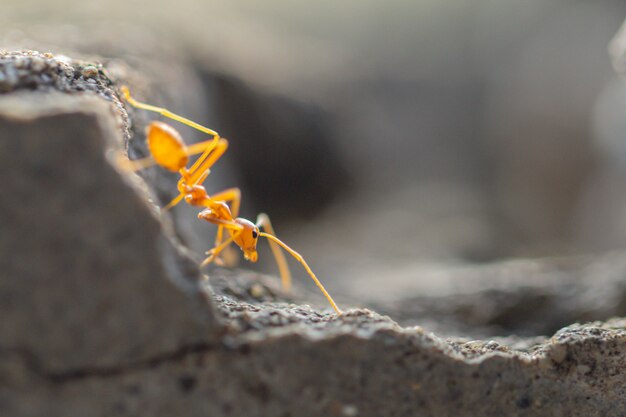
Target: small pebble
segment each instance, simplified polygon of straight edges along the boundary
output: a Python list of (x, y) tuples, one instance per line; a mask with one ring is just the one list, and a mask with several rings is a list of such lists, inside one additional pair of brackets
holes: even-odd
[(9, 86), (13, 86), (18, 83), (18, 79), (19, 79), (17, 70), (12, 66), (8, 66), (7, 65), (5, 74), (6, 78), (6, 82)]
[(250, 294), (253, 298), (258, 299), (260, 299), (265, 293), (264, 288), (260, 285), (256, 283), (250, 287)]
[(16, 57), (14, 60), (14, 64), (15, 68), (19, 69), (23, 69), (27, 67), (28, 63), (28, 61), (26, 58), (22, 57)]
[(42, 72), (47, 66), (47, 64), (45, 60), (41, 58), (37, 57), (33, 57), (31, 61), (31, 67), (33, 71), (38, 72)]
[(85, 66), (82, 70), (82, 76), (86, 78), (94, 77), (98, 75), (98, 70), (95, 66), (89, 65), (87, 66)]

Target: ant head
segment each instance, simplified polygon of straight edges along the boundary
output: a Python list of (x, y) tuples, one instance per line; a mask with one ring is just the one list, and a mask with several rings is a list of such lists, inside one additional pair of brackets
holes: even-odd
[(165, 123), (157, 121), (152, 121), (146, 129), (147, 145), (156, 163), (164, 168), (173, 172), (177, 172), (186, 166), (189, 159), (186, 147), (179, 133), (172, 127)]
[(245, 259), (252, 262), (256, 262), (258, 258), (258, 254), (256, 248), (260, 231), (256, 225), (248, 220), (242, 218), (238, 218), (234, 221), (243, 227), (243, 231), (234, 238), (234, 242), (240, 247), (244, 254)]

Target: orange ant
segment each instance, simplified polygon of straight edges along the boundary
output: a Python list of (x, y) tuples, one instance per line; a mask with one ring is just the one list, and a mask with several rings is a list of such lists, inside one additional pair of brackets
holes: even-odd
[[(146, 131), (146, 140), (151, 156), (143, 159), (125, 162), (128, 169), (137, 171), (154, 165), (158, 165), (170, 171), (179, 173), (181, 177), (177, 185), (179, 193), (163, 210), (167, 210), (175, 206), (184, 199), (190, 205), (206, 207), (198, 214), (198, 218), (217, 225), (218, 228), (214, 247), (205, 254), (209, 255), (201, 264), (201, 268), (217, 260), (219, 255), (233, 242), (242, 250), (245, 259), (255, 263), (258, 258), (257, 245), (259, 237), (265, 237), (268, 241), (281, 275), (282, 287), (288, 291), (291, 287), (291, 276), (287, 262), (280, 248), (284, 249), (302, 265), (339, 316), (341, 311), (301, 255), (277, 238), (268, 216), (264, 214), (259, 215), (256, 223), (238, 217), (241, 195), (239, 188), (231, 188), (210, 196), (202, 185), (210, 173), (210, 169), (224, 153), (228, 146), (228, 141), (212, 130), (162, 108), (139, 102), (132, 97), (127, 87), (123, 86), (121, 90), (127, 102), (136, 108), (154, 112), (189, 126), (209, 135), (213, 138), (190, 146), (185, 144), (180, 134), (172, 127), (165, 123), (157, 121), (151, 122)], [(196, 154), (201, 154), (195, 162), (188, 168), (189, 157)], [(224, 240), (224, 229), (231, 235)]]

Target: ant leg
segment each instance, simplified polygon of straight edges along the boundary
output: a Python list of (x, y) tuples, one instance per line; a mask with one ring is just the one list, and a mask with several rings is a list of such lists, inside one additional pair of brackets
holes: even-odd
[(163, 116), (184, 124), (214, 137), (210, 140), (188, 146), (187, 155), (193, 155), (199, 153), (204, 153), (192, 167), (190, 171), (194, 172), (197, 167), (213, 150), (215, 148), (219, 146), (220, 136), (217, 132), (181, 116), (177, 115), (166, 109), (137, 101), (130, 95), (130, 91), (126, 86), (122, 86), (121, 90), (127, 102), (137, 108), (158, 113)]
[[(330, 295), (310, 268), (302, 256), (279, 239), (272, 233), (259, 232), (260, 236), (267, 238), (270, 242), (274, 242), (277, 244), (289, 253), (299, 262), (300, 262), (323, 294), (329, 302), (338, 315), (342, 314), (340, 310)], [(260, 214), (257, 224), (260, 227), (264, 227), (265, 230), (272, 230), (268, 215)]]
[[(236, 188), (231, 188), (218, 193), (211, 196), (211, 200), (215, 201), (232, 202), (230, 207), (233, 219), (237, 217), (239, 212), (241, 198), (241, 194), (240, 189), (235, 187)], [(221, 242), (223, 234), (223, 226), (220, 226), (219, 225), (215, 244), (217, 245)]]
[(179, 204), (183, 199), (185, 195), (184, 193), (180, 193), (180, 194), (167, 204), (162, 210), (163, 211), (167, 211)]
[(178, 183), (179, 195), (172, 200), (163, 210), (168, 210), (177, 205), (186, 196), (186, 186), (191, 185), (201, 185), (206, 179), (210, 172), (210, 168), (218, 161), (228, 148), (228, 142), (226, 139), (220, 138), (215, 146), (204, 152), (192, 166), (191, 168), (181, 170), (181, 178)]
[(119, 151), (116, 158), (116, 163), (119, 168), (125, 172), (136, 172), (149, 167), (156, 165), (156, 162), (151, 156), (139, 159), (134, 160), (130, 160), (122, 151)]
[[(139, 159), (131, 160), (120, 151), (117, 160), (118, 166), (126, 171), (135, 172), (157, 165), (158, 165), (157, 161), (151, 156)], [(185, 147), (187, 148), (185, 154), (189, 156), (201, 153), (207, 153), (213, 150), (218, 141), (214, 139), (211, 139), (206, 141), (201, 142)]]
[[(219, 134), (215, 131), (183, 117), (173, 113), (166, 109), (137, 101), (130, 95), (130, 91), (126, 86), (122, 86), (121, 90), (127, 102), (137, 108), (158, 113), (165, 117), (169, 118), (189, 126), (214, 137), (210, 140), (192, 145), (187, 147), (187, 155), (202, 154), (187, 171), (185, 170), (179, 183), (180, 194), (167, 205), (168, 209), (173, 207), (179, 203), (184, 197), (184, 190), (181, 190), (181, 181), (188, 185), (201, 185), (206, 178), (205, 172), (223, 155), (228, 146), (228, 141), (224, 139), (220, 138)], [(149, 166), (153, 163), (150, 161), (143, 161), (137, 165), (137, 169), (141, 169), (145, 166)]]
[(179, 195), (172, 200), (163, 210), (168, 210), (180, 203), (187, 193), (185, 188), (190, 185), (201, 185), (206, 179), (210, 173), (210, 169), (225, 152), (228, 147), (228, 141), (225, 139), (219, 139), (217, 143), (214, 147), (208, 148), (192, 166), (190, 169), (184, 169), (180, 170), (181, 178), (178, 183)]
[(201, 267), (205, 266), (213, 261), (237, 236), (243, 232), (243, 227), (236, 223), (232, 221), (224, 220), (219, 218), (215, 218), (208, 216), (201, 216), (204, 212), (201, 212), (198, 217), (205, 220), (227, 229), (234, 231), (229, 239), (218, 245), (206, 253), (211, 255), (205, 259), (201, 264)]
[(172, 119), (189, 126), (214, 137), (219, 137), (219, 134), (213, 130), (205, 127), (195, 122), (173, 113), (166, 109), (136, 101), (130, 94), (130, 90), (125, 86), (121, 86), (121, 91), (128, 103), (137, 108), (158, 113), (165, 117)]
[(146, 129), (146, 142), (150, 155), (145, 158), (129, 161), (127, 156), (120, 152), (118, 158), (120, 166), (129, 171), (137, 171), (151, 166), (158, 165), (167, 170), (173, 172), (179, 172), (187, 166), (190, 156), (200, 153), (207, 154), (213, 151), (219, 140), (218, 136), (191, 146), (187, 146), (179, 133), (174, 128), (167, 124), (159, 121), (152, 121)]
[[(239, 188), (230, 188), (211, 196), (212, 201), (216, 201), (231, 202), (230, 207), (233, 219), (234, 218), (238, 217), (241, 199), (241, 192)], [(228, 266), (235, 266), (237, 262), (237, 252), (233, 251), (230, 247), (225, 250), (223, 259), (225, 264)], [(223, 239), (223, 233), (224, 227), (220, 225), (217, 230), (215, 242), (216, 246), (220, 245)]]
[(228, 142), (226, 139), (218, 137), (216, 144), (212, 147), (207, 149), (194, 163), (188, 170), (186, 170), (188, 176), (186, 180), (192, 185), (201, 185), (201, 181), (198, 180), (203, 175), (205, 171), (209, 170), (223, 155), (226, 151), (228, 147)]
[[(286, 291), (290, 291), (292, 284), (291, 275), (287, 261), (278, 244), (269, 239), (270, 248), (271, 249), (280, 273), (282, 286)], [(267, 215), (261, 212), (257, 218), (256, 226), (265, 230), (275, 236), (276, 234)]]
[(209, 255), (200, 265), (201, 268), (207, 265), (217, 258), (220, 253), (229, 245), (230, 245), (238, 234), (242, 233), (242, 231), (238, 231), (240, 232), (234, 234), (224, 242), (210, 250), (205, 253)]
[[(202, 192), (198, 195), (194, 195), (193, 188), (190, 192), (189, 186), (185, 186), (187, 175), (188, 177), (187, 171), (183, 169), (181, 172), (181, 180), (179, 180), (179, 195), (176, 197), (161, 210), (166, 211), (172, 208), (181, 202), (185, 197), (192, 197), (193, 200), (187, 200), (188, 203), (192, 205), (209, 207), (211, 200), (202, 186)], [(210, 173), (210, 170), (206, 170), (198, 179), (198, 184), (204, 182)]]
[(241, 199), (241, 192), (239, 188), (233, 187), (212, 195), (211, 199), (215, 201), (231, 202), (230, 209), (231, 209), (232, 217), (234, 218), (238, 217), (240, 207)]

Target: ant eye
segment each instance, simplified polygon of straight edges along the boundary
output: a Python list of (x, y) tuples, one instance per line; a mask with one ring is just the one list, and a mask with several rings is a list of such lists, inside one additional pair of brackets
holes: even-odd
[(253, 230), (252, 232), (252, 236), (255, 240), (258, 236), (258, 232), (255, 230)]

